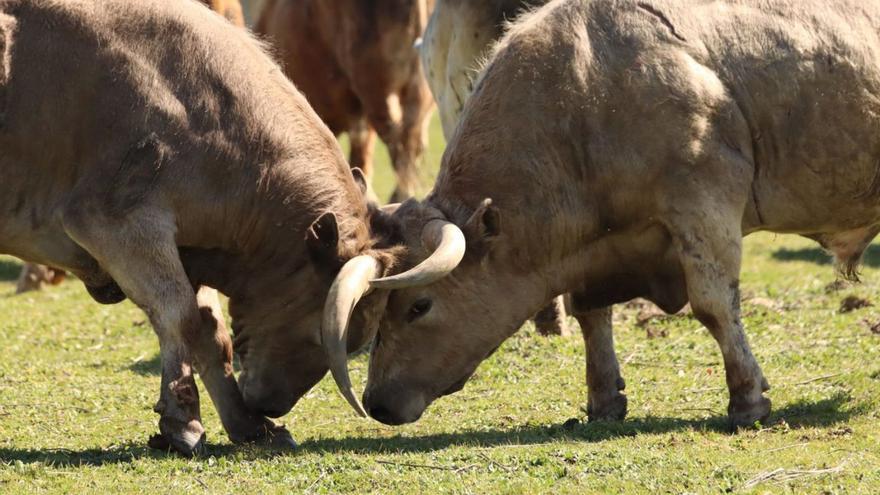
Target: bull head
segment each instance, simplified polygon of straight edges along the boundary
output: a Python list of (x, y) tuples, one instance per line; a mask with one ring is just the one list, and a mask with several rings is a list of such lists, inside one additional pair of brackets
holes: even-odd
[[(383, 264), (372, 255), (362, 255), (349, 260), (340, 271), (332, 285), (325, 303), (322, 328), (322, 343), (328, 357), (331, 372), (340, 391), (359, 416), (366, 418), (367, 414), (353, 390), (347, 365), (348, 324), (353, 311), (359, 300), (371, 291), (377, 289), (396, 289), (428, 285), (450, 274), (461, 262), (465, 255), (467, 245), (463, 231), (448, 219), (438, 210), (429, 207), (429, 214), (420, 229), (421, 243), (430, 254), (426, 259), (411, 269), (396, 275), (382, 277)], [(391, 205), (382, 209), (381, 214), (388, 215), (396, 212), (399, 205)], [(486, 200), (475, 215), (481, 215), (490, 209), (491, 201)]]

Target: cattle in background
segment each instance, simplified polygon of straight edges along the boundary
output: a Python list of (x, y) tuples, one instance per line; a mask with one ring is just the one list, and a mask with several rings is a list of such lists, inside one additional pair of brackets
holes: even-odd
[(302, 92), (334, 134), (348, 133), (351, 145), (350, 166), (363, 169), (369, 180), (376, 132), (387, 146), (397, 178), (397, 186), (392, 197), (394, 201), (409, 197), (415, 193), (419, 183), (417, 166), (427, 144), (427, 132), (433, 101), (423, 75), (415, 43), (423, 32), (433, 0), (267, 0), (255, 28), (257, 33), (266, 37), (273, 43), (286, 73)]
[[(741, 321), (739, 280), (743, 236), (756, 231), (795, 233), (810, 237), (835, 254), (842, 277), (854, 278), (861, 255), (880, 229), (880, 69), (880, 3), (855, 0), (737, 1), (667, 0), (557, 0), (518, 21), (493, 51), (444, 155), (436, 186), (424, 202), (407, 201), (394, 213), (407, 247), (393, 277), (370, 281), (369, 290), (392, 289), (373, 348), (364, 404), (374, 418), (391, 425), (415, 421), (435, 398), (460, 390), (481, 362), (554, 294), (571, 292), (574, 312), (586, 336), (589, 419), (617, 419), (626, 415), (626, 395), (613, 345), (610, 305), (642, 296), (672, 314), (689, 302), (695, 315), (719, 344), (730, 398), (727, 410), (731, 426), (752, 425), (770, 414), (769, 385), (751, 350)], [(343, 359), (330, 364), (345, 378)]]
[[(501, 37), (507, 24), (524, 12), (544, 3), (544, 0), (491, 0), (487, 1), (437, 0), (426, 29), (420, 50), (423, 67), (430, 88), (436, 100), (445, 138), (450, 140), (458, 122), (465, 103), (472, 93), (474, 80), (478, 74), (494, 43)], [(559, 296), (535, 315), (534, 321), (537, 331), (543, 335), (568, 335), (564, 297)]]
[[(193, 2), (107, 0), (96, 2), (57, 0), (8, 0), (0, 3), (0, 174), (0, 253), (59, 267), (77, 275), (97, 302), (111, 304), (129, 298), (147, 313), (159, 339), (162, 373), (160, 397), (154, 408), (160, 415), (159, 433), (150, 444), (191, 455), (205, 440), (193, 370), (197, 369), (232, 441), (292, 442), (288, 433), (264, 416), (283, 416), (326, 372), (330, 361), (320, 344), (326, 294), (346, 293), (348, 286), (334, 283), (338, 273), (380, 277), (388, 263), (379, 262), (370, 223), (380, 214), (369, 207), (332, 134), (253, 37)], [(347, 343), (353, 351), (369, 340), (378, 316), (355, 311), (355, 335)], [(229, 337), (215, 288), (228, 296), (235, 343)], [(237, 382), (232, 365), (233, 349), (240, 359), (241, 373)], [(376, 292), (369, 300), (387, 296)]]
[(502, 36), (507, 25), (523, 13), (547, 2), (549, 0), (436, 0), (436, 4), (428, 22), (420, 49), (421, 59), (428, 83), (437, 103), (444, 134), (447, 140), (451, 138), (465, 104), (473, 91), (474, 82), (489, 54), (492, 46)]
[(243, 27), (245, 23), (242, 6), (238, 0), (200, 0), (213, 10), (221, 14), (236, 26)]

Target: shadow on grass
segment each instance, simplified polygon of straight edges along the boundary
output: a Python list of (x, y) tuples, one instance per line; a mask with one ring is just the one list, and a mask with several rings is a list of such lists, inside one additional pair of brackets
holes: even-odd
[[(794, 249), (782, 248), (775, 251), (771, 255), (773, 259), (781, 261), (799, 261), (810, 262), (821, 265), (828, 265), (832, 264), (833, 259), (829, 254), (819, 247), (807, 248)], [(880, 245), (870, 245), (864, 254), (862, 262), (863, 265), (875, 268), (880, 267)]]
[[(561, 424), (551, 425), (532, 425), (507, 429), (492, 429), (409, 437), (329, 439), (306, 440), (292, 455), (307, 453), (340, 453), (373, 454), (418, 453), (430, 452), (456, 446), (475, 447), (502, 447), (508, 445), (535, 445), (561, 441), (601, 442), (613, 439), (688, 430), (722, 433), (729, 432), (726, 417), (717, 416), (707, 419), (685, 419), (661, 417), (649, 417), (632, 419), (621, 422)], [(163, 459), (174, 455), (148, 448), (145, 443), (129, 443), (105, 449), (94, 448), (77, 451), (62, 449), (32, 450), (28, 449), (0, 448), (0, 459), (4, 462), (40, 463), (57, 467), (95, 466), (129, 463), (139, 459)], [(851, 397), (844, 392), (833, 397), (817, 401), (802, 401), (791, 404), (773, 413), (770, 425), (784, 418), (791, 428), (820, 427), (835, 425), (870, 411), (868, 404), (851, 404)], [(201, 457), (232, 457), (242, 460), (255, 460), (273, 458), (287, 453), (253, 446), (217, 445), (208, 444)]]
[(148, 359), (138, 361), (128, 366), (129, 370), (141, 376), (157, 376), (161, 374), (161, 355), (157, 352), (154, 356)]
[(13, 281), (17, 280), (21, 270), (22, 264), (16, 261), (9, 259), (0, 259), (0, 281)]
[[(716, 416), (706, 419), (685, 419), (666, 417), (649, 417), (629, 419), (622, 422), (580, 423), (570, 426), (563, 424), (544, 426), (532, 426), (503, 430), (473, 431), (417, 437), (393, 437), (379, 440), (368, 438), (340, 439), (323, 439), (306, 442), (300, 446), (301, 451), (377, 453), (388, 454), (402, 452), (427, 452), (455, 446), (489, 447), (509, 445), (531, 445), (563, 440), (572, 441), (600, 442), (623, 437), (633, 437), (646, 434), (660, 434), (675, 431), (692, 430), (721, 433), (731, 433), (726, 416)], [(857, 404), (845, 407), (852, 399), (848, 394), (840, 394), (831, 398), (813, 402), (803, 401), (789, 405), (772, 413), (768, 424), (773, 424), (784, 418), (791, 428), (831, 426), (869, 412), (870, 406)]]
[[(157, 352), (154, 356), (146, 360), (140, 360), (126, 367), (128, 370), (142, 376), (157, 376), (161, 375), (161, 355)], [(233, 359), (233, 367), (236, 373), (241, 371), (240, 362), (237, 353)]]

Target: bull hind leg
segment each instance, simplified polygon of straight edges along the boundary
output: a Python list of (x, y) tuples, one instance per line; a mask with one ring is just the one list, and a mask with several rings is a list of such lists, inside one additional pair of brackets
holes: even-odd
[[(750, 348), (741, 322), (739, 279), (742, 237), (739, 224), (735, 215), (731, 215), (728, 222), (690, 221), (684, 220), (673, 222), (679, 232), (672, 234), (685, 276), (688, 295), (694, 315), (709, 331), (718, 343), (722, 354), (729, 393), (728, 416), (731, 428), (753, 425), (758, 421), (766, 421), (771, 409), (771, 402), (762, 394), (770, 388)], [(707, 214), (704, 219), (714, 215)]]
[(547, 306), (537, 313), (533, 319), (537, 332), (543, 336), (568, 336), (570, 333), (566, 324), (566, 312), (564, 300), (565, 296), (558, 296), (551, 301)]
[[(206, 346), (206, 340), (216, 338), (221, 320), (215, 317), (206, 318), (183, 268), (174, 239), (173, 220), (161, 212), (143, 209), (127, 214), (124, 219), (87, 217), (78, 213), (90, 209), (78, 207), (64, 214), (64, 226), (70, 237), (91, 254), (131, 300), (147, 314), (159, 339), (162, 370), (160, 397), (154, 409), (160, 416), (160, 435), (152, 438), (149, 445), (159, 448), (170, 448), (185, 455), (192, 455), (204, 444), (205, 432), (201, 422), (198, 392), (193, 375), (193, 365), (197, 364), (205, 377), (205, 383), (219, 408), (229, 408), (243, 403), (229, 369), (214, 369), (228, 357), (228, 338)], [(234, 426), (244, 432), (240, 437), (238, 430), (231, 434), (233, 439), (246, 438), (251, 431), (267, 431), (267, 420), (251, 416), (253, 423), (244, 427), (238, 423), (244, 415), (221, 410), (220, 417), (226, 421), (235, 420)], [(234, 394), (231, 399), (225, 397)]]
[(426, 82), (420, 73), (417, 77), (413, 77), (410, 82), (401, 93), (402, 117), (396, 156), (392, 157), (392, 161), (398, 180), (398, 185), (392, 199), (397, 202), (415, 194), (420, 184), (418, 166), (422, 160), (428, 144), (428, 135), (431, 115), (434, 105), (434, 101)]
[(611, 307), (596, 309), (586, 309), (577, 294), (572, 294), (572, 313), (580, 324), (586, 351), (586, 376), (588, 389), (587, 412), (589, 421), (620, 420), (626, 417), (628, 400), (624, 392), (625, 382), (621, 375), (619, 365), (614, 347)]
[(427, 137), (430, 113), (433, 105), (433, 100), (425, 83), (421, 78), (415, 79), (399, 94), (392, 94), (383, 98), (373, 97), (363, 100), (370, 125), (375, 128), (383, 142), (386, 144), (397, 179), (397, 185), (391, 197), (391, 202), (400, 202), (414, 195), (417, 191), (420, 183), (417, 166), (427, 144)]
[(365, 193), (369, 201), (379, 203), (372, 187), (373, 167), (373, 156), (376, 138), (376, 131), (362, 118), (349, 130), (350, 152), (350, 156), (349, 163), (351, 168), (358, 168), (364, 173), (367, 188)]

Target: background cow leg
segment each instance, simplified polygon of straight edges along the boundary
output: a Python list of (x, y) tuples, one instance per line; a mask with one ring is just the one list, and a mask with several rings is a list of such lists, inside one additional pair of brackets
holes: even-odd
[(567, 336), (571, 334), (566, 323), (566, 313), (564, 299), (565, 296), (562, 295), (555, 298), (544, 308), (536, 314), (533, 320), (535, 324), (537, 332), (543, 336)]
[(420, 181), (418, 166), (422, 159), (427, 146), (431, 112), (434, 105), (434, 101), (427, 84), (421, 74), (421, 70), (419, 65), (417, 77), (413, 77), (401, 93), (400, 98), (402, 109), (402, 118), (399, 135), (400, 144), (394, 148), (398, 151), (391, 159), (398, 179), (398, 187), (394, 194), (395, 201), (404, 199), (417, 193)]
[(201, 287), (197, 294), (197, 299), (203, 327), (193, 349), (196, 367), (220, 416), (221, 421), (231, 440), (236, 443), (265, 440), (279, 446), (296, 446), (287, 430), (261, 415), (252, 413), (246, 408), (235, 379), (233, 367), (233, 347), (229, 332), (225, 323), (217, 291), (207, 287)]
[(191, 345), (200, 332), (202, 320), (192, 286), (186, 276), (175, 245), (173, 221), (161, 212), (149, 211), (131, 212), (121, 220), (95, 215), (84, 215), (83, 211), (96, 211), (79, 204), (64, 215), (64, 228), (72, 238), (87, 251), (112, 278), (126, 295), (147, 314), (159, 339), (162, 369), (160, 396), (154, 410), (160, 414), (159, 426), (161, 435), (151, 438), (149, 445), (160, 448), (171, 448), (185, 455), (191, 455), (203, 444), (205, 436), (200, 416), (198, 393), (192, 372)]
[(348, 132), (350, 144), (350, 156), (349, 163), (351, 168), (359, 168), (363, 171), (367, 181), (367, 199), (374, 202), (379, 203), (372, 186), (373, 168), (373, 159), (376, 137), (376, 132), (368, 123), (365, 118), (359, 118), (357, 122)]
[(683, 230), (682, 234), (675, 236), (678, 250), (685, 275), (688, 295), (694, 314), (707, 328), (719, 344), (723, 357), (730, 396), (728, 411), (731, 427), (748, 426), (767, 418), (771, 409), (771, 401), (762, 395), (769, 386), (749, 346), (740, 317), (740, 295), (738, 278), (741, 259), (741, 235), (738, 221), (725, 224), (721, 222), (701, 222)]
[(23, 268), (17, 281), (16, 290), (16, 294), (19, 294), (31, 291), (41, 290), (46, 285), (57, 285), (63, 281), (65, 277), (65, 271), (42, 265), (31, 263), (26, 263)]
[(350, 158), (349, 163), (352, 168), (360, 168), (364, 173), (367, 179), (371, 179), (373, 174), (373, 157), (376, 134), (364, 118), (360, 118), (354, 126), (348, 131), (350, 142)]
[(586, 374), (588, 390), (587, 413), (590, 421), (603, 420), (623, 420), (627, 413), (627, 396), (621, 392), (625, 389), (625, 383), (622, 377), (614, 347), (611, 307), (590, 310), (581, 308), (585, 305), (579, 302), (578, 294), (572, 294), (572, 307), (573, 315), (579, 322), (583, 336), (586, 350)]

